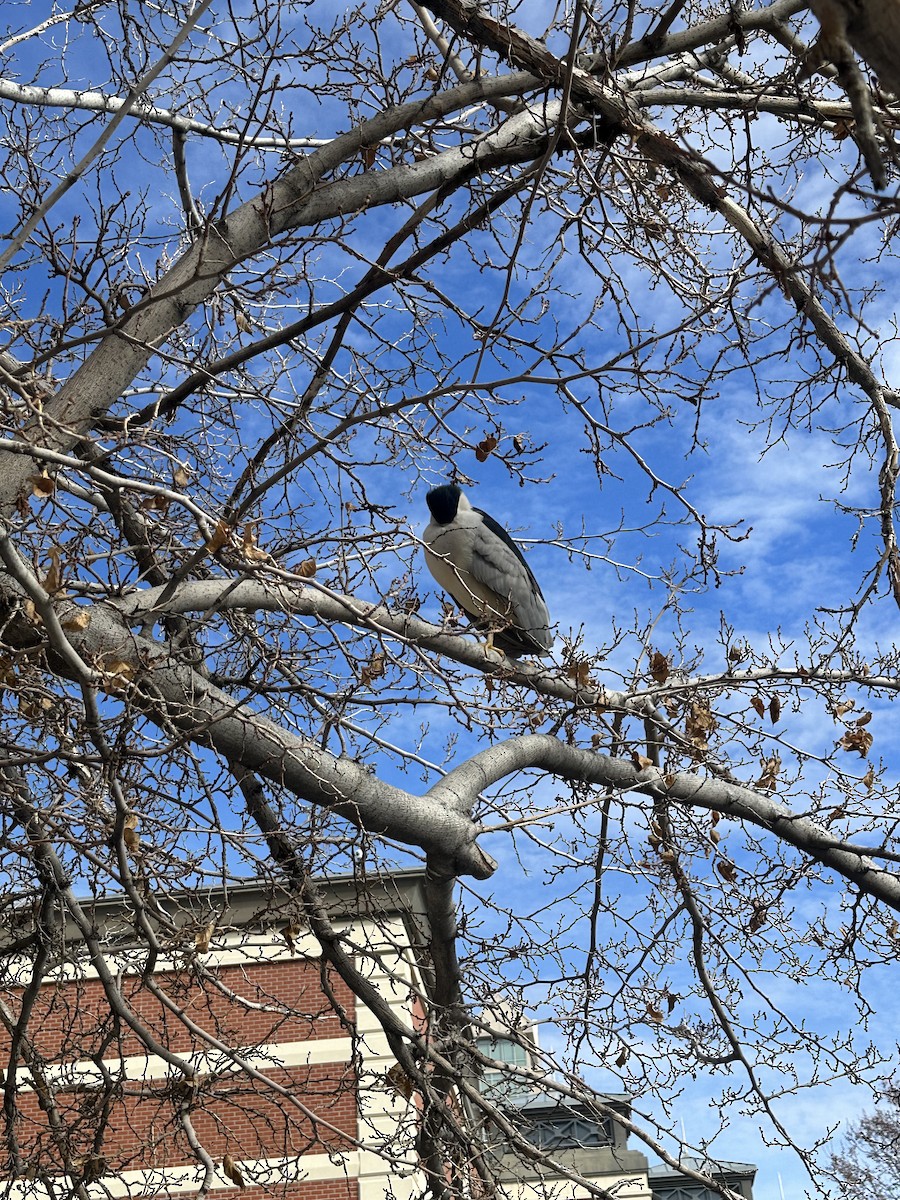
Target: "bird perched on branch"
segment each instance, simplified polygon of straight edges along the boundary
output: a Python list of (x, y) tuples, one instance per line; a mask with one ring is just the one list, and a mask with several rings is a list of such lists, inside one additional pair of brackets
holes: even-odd
[(473, 507), (457, 485), (448, 483), (431, 490), (426, 498), (432, 518), (423, 535), (426, 563), (435, 580), (462, 608), (478, 629), (489, 631), (489, 641), (511, 657), (549, 654), (553, 644), (548, 611), (540, 589), (521, 552), (506, 530), (484, 511)]

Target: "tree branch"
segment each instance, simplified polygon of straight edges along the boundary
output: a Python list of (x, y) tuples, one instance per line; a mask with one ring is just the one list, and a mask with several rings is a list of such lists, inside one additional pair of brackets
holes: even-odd
[(826, 829), (763, 793), (725, 781), (706, 779), (687, 773), (666, 773), (655, 767), (641, 769), (625, 760), (613, 759), (568, 745), (548, 735), (525, 735), (488, 748), (452, 770), (426, 793), (430, 798), (449, 807), (476, 797), (501, 779), (529, 767), (544, 770), (560, 778), (613, 787), (622, 792), (636, 792), (652, 798), (674, 800), (689, 806), (712, 810), (765, 829), (854, 884), (861, 891), (900, 911), (900, 878), (835, 839)]
[[(130, 632), (119, 614), (109, 607), (94, 606), (87, 629), (69, 634), (71, 650), (85, 663), (115, 664), (115, 671), (106, 677), (107, 687), (125, 693), (130, 701), (164, 729), (175, 729), (196, 743), (211, 747), (230, 762), (238, 762), (309, 803), (328, 808), (357, 826), (411, 844), (454, 864), (456, 872), (486, 879), (496, 865), (476, 846), (477, 827), (464, 815), (386, 784), (348, 757), (335, 757), (311, 740), (290, 733), (205, 680), (196, 670), (172, 656), (167, 646)], [(26, 629), (23, 636), (33, 641), (35, 631)]]

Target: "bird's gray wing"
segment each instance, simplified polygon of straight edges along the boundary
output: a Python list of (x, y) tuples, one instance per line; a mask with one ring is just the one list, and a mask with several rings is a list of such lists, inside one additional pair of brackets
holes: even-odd
[(511, 622), (527, 633), (540, 648), (549, 649), (553, 642), (549, 632), (549, 613), (540, 589), (519, 548), (505, 529), (488, 514), (476, 509), (481, 517), (481, 524), (475, 528), (470, 569), (474, 578), (497, 594), (501, 601), (508, 602)]

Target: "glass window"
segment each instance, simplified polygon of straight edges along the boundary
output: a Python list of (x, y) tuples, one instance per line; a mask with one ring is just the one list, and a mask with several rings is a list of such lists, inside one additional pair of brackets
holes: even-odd
[[(534, 1089), (526, 1082), (500, 1069), (484, 1068), (480, 1084), (480, 1089), (484, 1095), (497, 1099), (504, 1099), (521, 1102), (532, 1094)], [(529, 1057), (526, 1048), (508, 1039), (485, 1037), (477, 1038), (476, 1044), (479, 1051), (488, 1057), (511, 1066), (524, 1068), (529, 1066)]]

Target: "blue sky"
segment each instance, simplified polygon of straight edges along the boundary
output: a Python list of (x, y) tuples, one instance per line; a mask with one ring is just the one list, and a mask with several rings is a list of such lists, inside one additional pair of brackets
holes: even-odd
[[(518, 211), (511, 208), (468, 239), (466, 251), (426, 268), (406, 292), (431, 312), (428, 318), (384, 294), (351, 329), (312, 425), (320, 433), (370, 389), (384, 400), (452, 384), (471, 408), (442, 407), (448, 433), (429, 427), (422, 408), (409, 414), (439, 441), (443, 455), (417, 443), (392, 453), (387, 432), (361, 429), (345, 456), (364, 460), (367, 494), (391, 509), (386, 517), (347, 516), (365, 563), (357, 578), (361, 599), (378, 599), (400, 578), (422, 596), (421, 615), (438, 620), (442, 609), (415, 540), (427, 521), (425, 490), (452, 472), (472, 482), (469, 497), (521, 537), (558, 629), (557, 662), (565, 639), (576, 639), (583, 654), (605, 647), (593, 677), (617, 688), (652, 649), (687, 659), (702, 674), (724, 671), (723, 613), (737, 640), (788, 665), (809, 657), (810, 627), (851, 602), (880, 554), (876, 519), (855, 514), (878, 506), (878, 464), (857, 453), (848, 474), (836, 430), (857, 419), (859, 395), (836, 379), (829, 358), (790, 334), (791, 306), (750, 268), (733, 293), (758, 341), (755, 381), (745, 364), (723, 286), (734, 263), (734, 238), (702, 214), (690, 245), (703, 253), (711, 288), (724, 294), (691, 330), (674, 332), (687, 313), (688, 236), (659, 238), (640, 221), (669, 202), (647, 183), (637, 215), (617, 209), (613, 189), (588, 206), (586, 228), (603, 226), (609, 242), (579, 260), (571, 231), (553, 283), (524, 310), (515, 307), (556, 251), (547, 250), (577, 201), (554, 177), (554, 211), (536, 203), (511, 276), (501, 268), (518, 235)], [(491, 894), (523, 912), (547, 907), (546, 924), (567, 929), (563, 960), (570, 968), (586, 945), (583, 922), (568, 931), (586, 894), (598, 823), (595, 811), (582, 824), (557, 816), (542, 827), (543, 847), (526, 833), (485, 839), (501, 866), (495, 880), (472, 886), (465, 907)], [(528, 344), (585, 323), (596, 303), (597, 318), (566, 346), (587, 369), (611, 362), (598, 380), (572, 380), (569, 397), (593, 418), (624, 434), (654, 474), (712, 522), (742, 536), (717, 536), (719, 578), (690, 572), (699, 536), (683, 505), (618, 445), (603, 446), (599, 474), (582, 412), (533, 376), (553, 373)], [(161, 143), (139, 135), (116, 144), (120, 179), (150, 212), (149, 238), (124, 254), (136, 278), (179, 251), (180, 209), (173, 181), (153, 158)], [(316, 547), (322, 578), (339, 585), (334, 522), (352, 489), (335, 467), (302, 474), (261, 513), (260, 541), (271, 544), (295, 517)], [(839, 248), (840, 282), (852, 294), (877, 283), (864, 342), (893, 382), (897, 380), (896, 267), (879, 252), (881, 229), (872, 223)], [(319, 275), (317, 304), (352, 285), (409, 210), (397, 207), (326, 229), (308, 262)], [(780, 1200), (779, 1172), (788, 1198), (802, 1195), (805, 1182), (794, 1157), (767, 1148), (755, 1117), (741, 1117), (739, 1103), (714, 1148), (722, 1157), (759, 1163), (757, 1200)], [(824, 771), (812, 760), (797, 768), (791, 746), (827, 755), (841, 732), (820, 701), (804, 699), (763, 742), (814, 788)], [(456, 760), (477, 744), (437, 704), (430, 712), (399, 710), (385, 733), (428, 761)], [(763, 179), (797, 204), (825, 213), (853, 155), (836, 142), (824, 162), (795, 162)], [(766, 975), (765, 986), (815, 1027), (851, 1030), (860, 1020), (844, 992), (815, 975), (796, 985)], [(837, 1116), (854, 1115), (867, 1101), (862, 1090), (838, 1079), (783, 1102), (799, 1140), (817, 1138)], [(67, 43), (66, 68), (23, 47), (14, 64), (24, 82), (112, 85), (85, 34)], [(281, 107), (295, 134), (326, 136), (347, 126), (347, 111), (335, 101), (323, 103), (312, 73), (292, 79)], [(309, 302), (305, 273), (293, 260), (284, 264), (279, 293), (249, 288), (242, 297), (258, 330), (296, 319)], [(626, 908), (646, 915), (652, 908), (652, 873), (642, 871), (647, 816), (638, 803), (623, 820), (634, 864), (607, 868)], [(718, 1080), (701, 1077), (684, 1081), (672, 1129), (699, 1140), (718, 1127)], [(316, 332), (268, 372), (249, 365), (273, 406), (294, 403), (310, 379), (301, 349), (319, 349), (322, 335)], [(188, 146), (189, 175), (200, 203), (211, 204), (229, 176), (231, 154), (195, 137)], [(216, 428), (205, 450), (188, 440), (179, 448), (193, 468), (216, 468), (228, 484), (245, 465), (235, 432)], [(894, 645), (897, 611), (882, 589), (860, 613), (856, 640), (867, 658)], [(895, 780), (900, 762), (889, 699), (872, 699), (873, 763)], [(870, 971), (874, 1013), (868, 1035), (896, 1060), (888, 969)], [(214, 315), (197, 314), (184, 357), (202, 359), (213, 333), (232, 345), (240, 342), (227, 301)], [(837, 888), (818, 883), (787, 898), (805, 931), (824, 913), (836, 920)], [(79, 216), (81, 237), (91, 235), (95, 213), (87, 185), (74, 189), (53, 216), (64, 224)], [(501, 327), (525, 343), (517, 348), (476, 339), (465, 314), (485, 322), (497, 312), (509, 288)], [(670, 331), (665, 340), (636, 352), (640, 374), (625, 375), (623, 312), (642, 336)], [(241, 403), (240, 436), (251, 450), (269, 427), (271, 408)], [(544, 1046), (561, 1043), (552, 994), (540, 983), (527, 998), (545, 1024)], [(249, 158), (238, 188), (244, 198), (282, 165), (276, 155)], [(210, 102), (241, 115), (249, 103), (223, 67)], [(667, 1070), (666, 1041), (644, 1023), (649, 1079)], [(525, 781), (511, 803), (555, 806), (556, 785)], [(782, 127), (764, 116), (752, 128), (759, 151), (777, 149)], [(564, 844), (580, 889), (573, 901), (550, 856)], [(716, 117), (691, 133), (713, 157), (723, 154)], [(33, 276), (32, 295), (15, 311), (27, 315), (48, 287), (55, 300), (65, 285)], [(760, 767), (734, 737), (728, 748), (751, 783)], [(369, 751), (384, 775), (416, 790), (389, 755)], [(471, 449), (488, 433), (502, 436), (499, 451), (480, 464)], [(183, 368), (154, 363), (145, 385), (176, 382)], [(607, 1062), (588, 1060), (588, 1079), (598, 1087), (614, 1087)], [(739, 867), (753, 852), (731, 828), (726, 841)], [(755, 730), (748, 697), (721, 703)], [(158, 458), (138, 444), (128, 450), (137, 471)], [(384, 49), (401, 56), (408, 35), (392, 28)], [(545, 7), (522, 6), (517, 19), (540, 26)], [(684, 961), (669, 966), (672, 989), (687, 987)], [(164, 86), (158, 102), (182, 102), (190, 89)], [(784, 429), (785, 404), (798, 395), (796, 427)], [(483, 701), (485, 684), (476, 676), (463, 689)], [(535, 967), (545, 980), (557, 967), (549, 956)], [(475, 391), (476, 381), (507, 380), (491, 392)], [(853, 759), (839, 764), (860, 776), (867, 764)], [(293, 566), (310, 552), (304, 544), (286, 558)], [(365, 93), (358, 106), (367, 113), (380, 96)], [(69, 163), (61, 153), (46, 168), (61, 173)], [(786, 215), (783, 235), (796, 237), (799, 225)], [(192, 436), (187, 415), (170, 432)], [(842, 199), (838, 211), (858, 213), (858, 201)], [(502, 465), (516, 435), (525, 447)], [(821, 369), (821, 378), (805, 396), (802, 383)], [(406, 354), (418, 358), (415, 375), (406, 372)], [(374, 725), (377, 718), (361, 707), (357, 719)], [(760, 998), (748, 997), (740, 1010), (752, 1013)], [(693, 394), (707, 374), (702, 405)], [(2, 225), (13, 224), (8, 197)], [(828, 796), (842, 783), (829, 775)]]
[[(690, 479), (685, 493), (710, 520), (741, 527), (748, 535), (739, 542), (720, 537), (721, 583), (684, 596), (686, 647), (703, 652), (707, 672), (724, 669), (724, 649), (716, 645), (723, 610), (738, 638), (765, 652), (772, 639), (783, 645), (782, 660), (789, 664), (808, 655), (809, 624), (820, 610), (847, 604), (880, 551), (870, 525), (851, 549), (857, 519), (834, 506), (869, 508), (877, 502), (876, 474), (861, 463), (845, 481), (827, 427), (843, 418), (843, 401), (826, 403), (814, 429), (792, 431), (769, 448), (768, 430), (747, 428), (755, 413), (751, 386), (738, 371), (704, 407), (699, 422), (700, 447), (694, 447), (694, 414), (678, 407), (675, 418), (637, 435), (634, 441), (654, 471), (674, 485)], [(533, 442), (547, 446), (531, 474), (541, 480), (520, 486), (494, 459), (479, 465), (472, 454), (460, 455), (453, 466), (473, 482), (469, 496), (522, 538), (562, 638), (579, 635), (587, 649), (608, 644), (614, 625), (644, 627), (662, 611), (668, 592), (657, 580), (683, 558), (680, 547), (694, 538), (691, 528), (661, 520), (648, 533), (638, 527), (656, 514), (663, 500), (624, 453), (611, 453), (601, 488), (585, 448), (579, 419), (564, 420), (560, 408), (541, 388), (526, 384), (510, 386), (507, 396), (523, 395), (519, 407), (497, 414), (505, 435), (526, 430)], [(765, 1145), (772, 1131), (736, 1106), (713, 1148), (723, 1158), (758, 1163), (758, 1200), (802, 1195), (808, 1182), (794, 1155)], [(866, 1091), (842, 1079), (800, 1091), (776, 1106), (799, 1141), (816, 1140), (841, 1117), (853, 1117), (869, 1101)], [(502, 865), (494, 881), (472, 887), (474, 896), (498, 895), (508, 907), (537, 907), (535, 887), (546, 893), (546, 859), (520, 838), (514, 854), (504, 836), (485, 843)], [(844, 992), (813, 974), (806, 983), (788, 984), (766, 976), (762, 985), (813, 1026), (848, 1032), (860, 1023), (857, 1011)], [(721, 1077), (685, 1081), (670, 1126), (696, 1142), (719, 1128)], [(820, 706), (811, 702), (780, 729), (786, 739), (825, 753), (840, 734)], [(867, 1034), (894, 1061), (896, 1048), (889, 978), (877, 970), (870, 984), (877, 1013)], [(894, 609), (883, 596), (868, 606), (860, 623), (859, 639), (868, 654), (878, 641), (893, 640)], [(599, 558), (589, 572), (557, 546), (540, 544), (554, 538), (557, 522), (569, 536), (585, 529)], [(637, 634), (621, 639), (595, 676), (616, 686), (632, 667), (638, 640)], [(887, 701), (876, 701), (872, 729), (889, 775), (896, 760), (896, 736)], [(782, 395), (807, 368), (799, 355), (761, 371), (763, 385)], [(791, 898), (804, 922), (834, 908), (837, 889), (819, 887)], [(424, 597), (422, 615), (439, 618), (439, 599), (419, 560), (410, 563)], [(427, 520), (423, 490), (445, 474), (432, 470), (410, 499), (409, 518), (420, 532)], [(653, 645), (669, 653), (677, 630), (674, 618), (663, 613), (653, 628)], [(621, 427), (647, 419), (641, 396), (621, 399)], [(550, 1022), (554, 999), (537, 985), (529, 992), (536, 1016)], [(783, 301), (776, 296), (758, 311), (759, 320), (777, 325), (784, 317)], [(595, 1087), (621, 1087), (599, 1061), (587, 1074)], [(391, 471), (371, 476), (379, 496), (396, 499)], [(562, 904), (545, 918), (551, 930), (572, 911)], [(588, 354), (609, 355), (612, 337), (587, 345)], [(569, 964), (585, 946), (583, 930), (573, 933)], [(436, 760), (447, 728), (439, 720), (432, 733)], [(560, 817), (545, 832), (551, 843), (567, 830)], [(543, 782), (535, 798), (550, 804), (557, 789)], [(560, 1040), (549, 1022), (542, 1037), (548, 1048)], [(648, 312), (657, 315), (656, 293), (642, 297)], [(488, 431), (472, 420), (472, 443)], [(798, 1072), (813, 1077), (813, 1066), (797, 1059)], [(672, 518), (682, 514), (670, 496), (665, 505)], [(734, 830), (728, 842), (739, 856), (740, 836)], [(638, 1091), (636, 1105), (659, 1111)], [(853, 761), (846, 766), (861, 775), (866, 767)], [(627, 531), (614, 536), (624, 512)], [(619, 880), (628, 895), (632, 884), (626, 875)], [(577, 397), (592, 403), (587, 387)], [(551, 958), (543, 973), (555, 973)], [(762, 1002), (749, 998), (747, 1011)]]
[[(693, 475), (689, 493), (700, 510), (723, 523), (741, 522), (751, 531), (744, 541), (721, 543), (720, 566), (731, 571), (716, 589), (686, 597), (688, 644), (706, 650), (706, 670), (721, 671), (725, 652), (715, 646), (723, 609), (739, 638), (762, 650), (773, 636), (785, 646), (783, 661), (805, 658), (809, 623), (818, 610), (847, 603), (880, 550), (872, 531), (864, 532), (853, 552), (848, 545), (858, 526), (855, 517), (835, 510), (833, 499), (863, 508), (873, 505), (877, 481), (871, 471), (856, 471), (847, 485), (829, 464), (835, 459), (831, 438), (820, 432), (796, 431), (764, 455), (764, 437), (744, 427), (746, 405), (738, 389), (706, 409), (701, 426), (709, 450), (673, 456), (671, 430), (645, 437), (648, 456), (664, 458), (670, 478)], [(520, 490), (505, 483), (497, 470), (471, 471), (479, 481), (472, 498), (527, 538), (539, 539), (553, 521), (599, 534), (616, 526), (618, 506), (640, 513), (645, 489), (632, 477), (620, 483), (606, 479), (602, 493), (585, 469), (574, 439), (567, 442), (558, 422), (547, 420), (539, 437), (549, 438), (546, 462), (557, 477), (550, 483)], [(528, 552), (561, 633), (583, 628), (586, 647), (606, 644), (613, 621), (628, 622), (634, 610), (647, 619), (663, 603), (664, 589), (600, 561), (589, 574), (557, 548), (535, 545)], [(764, 976), (761, 988), (812, 1027), (847, 1034), (855, 1030), (861, 1047), (871, 1040), (888, 1060), (869, 1075), (889, 1069), (897, 1053), (890, 954), (884, 966), (869, 972), (868, 993), (875, 1010), (863, 1030), (856, 1005), (839, 984), (828, 984), (813, 967), (805, 983)], [(712, 1149), (723, 1158), (757, 1163), (760, 1168), (755, 1194), (761, 1200), (803, 1195), (809, 1181), (793, 1154), (768, 1147), (771, 1129), (756, 1117), (741, 1116), (739, 1108), (729, 1112), (728, 1125)], [(838, 1077), (785, 1098), (776, 1109), (800, 1142), (821, 1138), (836, 1122), (853, 1118), (870, 1103), (867, 1090)], [(485, 844), (502, 864), (496, 880), (472, 887), (475, 894), (497, 894), (508, 908), (540, 906), (535, 894), (552, 894), (545, 856), (519, 838), (515, 857), (498, 835)], [(720, 1082), (702, 1077), (685, 1079), (672, 1124), (677, 1136), (683, 1119), (689, 1141), (709, 1137), (720, 1125)], [(659, 575), (677, 555), (676, 543), (684, 531), (663, 526), (649, 538), (637, 534), (620, 538), (610, 558), (640, 565), (649, 576)], [(811, 702), (777, 727), (786, 741), (827, 753), (841, 733), (821, 707)], [(860, 623), (859, 642), (867, 654), (893, 641), (896, 616), (888, 597), (869, 604)], [(882, 761), (888, 778), (897, 770), (897, 739), (890, 700), (865, 701), (874, 711), (875, 761)], [(835, 910), (838, 889), (818, 886), (789, 897), (802, 925)], [(552, 1026), (553, 994), (532, 988), (533, 1013), (546, 1022), (541, 1040), (548, 1049), (561, 1043)], [(596, 1087), (614, 1090), (622, 1084), (600, 1064), (587, 1076)], [(560, 817), (542, 832), (549, 843), (574, 830)], [(609, 665), (626, 670), (633, 657), (631, 645), (620, 644)], [(654, 645), (669, 650), (669, 624), (665, 618), (654, 629)], [(549, 805), (559, 789), (544, 781), (537, 792)], [(636, 1092), (636, 1106), (660, 1115), (646, 1096)], [(549, 929), (567, 910), (562, 904), (545, 917)], [(815, 1079), (813, 1065), (797, 1058), (797, 1071)], [(841, 765), (860, 776), (866, 765), (857, 759)], [(739, 856), (740, 835), (733, 829), (726, 841)], [(634, 883), (618, 874), (615, 883), (632, 895)], [(748, 997), (746, 1012), (761, 1008), (761, 998)], [(584, 930), (573, 936), (575, 949), (586, 947)], [(647, 837), (633, 822), (634, 839)], [(673, 965), (674, 986), (684, 975)], [(590, 881), (587, 867), (581, 874), (584, 887)]]

